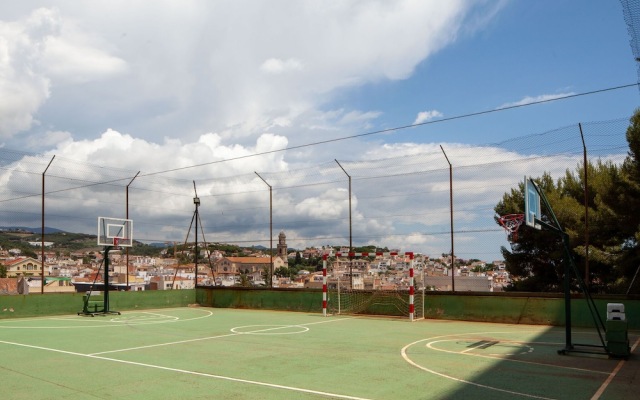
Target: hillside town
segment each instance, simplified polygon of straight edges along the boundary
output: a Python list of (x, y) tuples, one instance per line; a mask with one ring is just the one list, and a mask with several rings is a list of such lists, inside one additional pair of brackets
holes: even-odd
[[(109, 275), (110, 289), (125, 291), (191, 289), (197, 286), (228, 286), (321, 289), (323, 280), (323, 256), (326, 255), (327, 281), (329, 289), (338, 288), (360, 290), (408, 290), (410, 282), (409, 270), (413, 263), (415, 287), (419, 290), (495, 292), (501, 290), (511, 282), (503, 261), (455, 260), (455, 268), (451, 268), (451, 255), (436, 257), (415, 253), (412, 262), (404, 252), (394, 250), (349, 257), (349, 248), (326, 246), (294, 250), (288, 249), (285, 232), (280, 232), (275, 254), (271, 255), (266, 249), (255, 249), (247, 254), (228, 254), (224, 251), (198, 248), (198, 262), (181, 263), (184, 259), (194, 260), (195, 243), (180, 252), (165, 248), (158, 257), (128, 255), (125, 248), (112, 248), (109, 252)], [(104, 282), (104, 253), (95, 249), (70, 252), (66, 254), (47, 249), (47, 242), (36, 258), (26, 256), (18, 249), (0, 248), (0, 261), (6, 277), (0, 279), (0, 294), (17, 294), (61, 292), (84, 292)], [(296, 260), (305, 267), (292, 268)], [(33, 247), (41, 246), (41, 242), (32, 242)], [(44, 270), (44, 288), (41, 282)], [(40, 254), (44, 254), (44, 264)]]

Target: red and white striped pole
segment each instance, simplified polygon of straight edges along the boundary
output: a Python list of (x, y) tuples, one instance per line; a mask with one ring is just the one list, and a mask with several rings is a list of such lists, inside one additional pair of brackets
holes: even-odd
[(414, 320), (415, 305), (414, 304), (414, 270), (413, 266), (414, 264), (414, 260), (413, 253), (410, 253), (410, 265), (409, 274), (410, 278), (409, 295), (409, 311), (410, 321)]
[(326, 318), (327, 312), (327, 254), (324, 254), (323, 257), (323, 316), (325, 316)]

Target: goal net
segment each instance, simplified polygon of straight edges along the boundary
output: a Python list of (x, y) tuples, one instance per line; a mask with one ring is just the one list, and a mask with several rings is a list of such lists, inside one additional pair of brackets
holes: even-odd
[[(332, 254), (324, 254), (323, 259), (323, 314), (362, 314), (396, 316), (405, 316), (411, 320), (424, 318), (424, 289), (416, 292), (414, 282), (413, 253), (409, 252), (400, 255), (396, 253), (338, 253)], [(367, 285), (363, 275), (370, 277), (369, 261), (363, 261), (362, 257), (374, 257), (393, 258), (399, 267), (394, 275), (393, 283), (378, 278), (374, 279), (378, 284), (371, 282)], [(336, 258), (331, 260), (331, 276), (328, 273), (329, 256)]]
[[(328, 312), (335, 315), (340, 314), (363, 314), (393, 316), (402, 316), (410, 318), (410, 290), (356, 290), (345, 288), (336, 288), (328, 290)], [(414, 292), (414, 319), (424, 319), (424, 289)]]

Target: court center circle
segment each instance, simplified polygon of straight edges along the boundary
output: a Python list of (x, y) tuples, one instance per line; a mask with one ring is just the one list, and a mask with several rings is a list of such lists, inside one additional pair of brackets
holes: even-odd
[(249, 325), (247, 326), (235, 327), (229, 330), (237, 334), (266, 335), (274, 335), (297, 334), (304, 333), (310, 330), (308, 327), (300, 325)]

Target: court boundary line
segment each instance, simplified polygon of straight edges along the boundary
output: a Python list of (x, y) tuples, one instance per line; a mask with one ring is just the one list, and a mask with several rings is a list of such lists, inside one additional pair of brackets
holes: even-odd
[(320, 391), (270, 383), (231, 377), (181, 369), (132, 361), (123, 360), (89, 354), (80, 353), (32, 345), (18, 343), (0, 340), (1, 343), (17, 346), (60, 353), (75, 356), (107, 361), (156, 369), (173, 372), (210, 378), (254, 385), (278, 389), (324, 396), (349, 400), (372, 400), (372, 399), (360, 397)]
[[(2, 323), (3, 321), (12, 322), (21, 321), (46, 320), (80, 322), (86, 322), (85, 317), (73, 316), (67, 317), (38, 317), (14, 319), (0, 320), (0, 329), (56, 329), (86, 329), (107, 328), (122, 327), (127, 325), (126, 321), (117, 323), (112, 321), (113, 318), (107, 319), (101, 319), (101, 316), (89, 320), (95, 323), (94, 325), (74, 326), (7, 326)], [(214, 312), (210, 310), (200, 310), (207, 315), (189, 318), (168, 319), (165, 321), (152, 321), (140, 322), (133, 324), (129, 323), (129, 325), (150, 325), (171, 323), (186, 322), (210, 317), (214, 315)], [(131, 310), (122, 314), (133, 313), (150, 314), (148, 310)], [(181, 310), (186, 308), (182, 307), (180, 308), (170, 308), (170, 310)], [(165, 317), (172, 318), (174, 317)]]
[[(609, 376), (596, 392), (591, 398), (590, 400), (598, 400), (606, 390), (617, 374), (624, 365), (626, 360), (620, 360), (614, 369)], [(640, 343), (640, 336), (630, 350), (632, 354)]]
[[(412, 346), (427, 341), (444, 338), (463, 338), (470, 335), (483, 335), (501, 333), (514, 333), (512, 332), (501, 332), (479, 332), (462, 334), (442, 335), (415, 341), (404, 346), (400, 352), (403, 359), (408, 363), (417, 368), (432, 374), (438, 376), (458, 382), (471, 385), (477, 387), (509, 394), (525, 397), (546, 400), (557, 400), (557, 399), (508, 390), (490, 386), (474, 382), (459, 378), (429, 369), (413, 361), (407, 354), (407, 349)], [(586, 370), (589, 372), (598, 372), (591, 370)], [(548, 366), (544, 364), (539, 364), (542, 366)], [(638, 340), (640, 343), (640, 338)]]
[[(561, 365), (557, 365), (538, 362), (522, 360), (518, 360), (497, 356), (472, 353), (470, 352), (477, 349), (477, 347), (471, 348), (467, 350), (459, 352), (441, 349), (431, 346), (433, 344), (445, 341), (444, 340), (430, 341), (426, 345), (430, 350), (436, 351), (467, 356), (485, 358), (498, 360), (502, 361), (534, 365), (557, 368), (580, 371), (582, 372), (606, 375), (609, 375), (611, 372), (593, 370), (575, 367), (570, 367)], [(522, 344), (526, 342), (509, 340), (503, 340), (502, 342)], [(536, 344), (536, 342), (531, 342), (532, 344)], [(533, 346), (527, 346), (528, 347), (533, 348)]]

